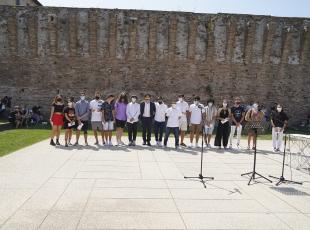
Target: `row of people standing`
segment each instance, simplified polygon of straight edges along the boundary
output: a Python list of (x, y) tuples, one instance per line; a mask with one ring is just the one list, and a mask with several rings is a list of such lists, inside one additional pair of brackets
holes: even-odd
[[(75, 146), (79, 144), (80, 131), (83, 131), (85, 143), (88, 146), (87, 135), (89, 117), (96, 141), (99, 145), (98, 136), (99, 131), (102, 137), (102, 144), (107, 145), (112, 145), (112, 131), (116, 125), (116, 137), (117, 145), (124, 145), (122, 138), (125, 125), (127, 124), (129, 145), (136, 145), (136, 140), (138, 123), (141, 119), (142, 131), (143, 145), (151, 146), (151, 138), (153, 123), (154, 125), (155, 139), (158, 146), (162, 145), (164, 130), (165, 132), (164, 145), (167, 145), (170, 132), (174, 132), (176, 148), (179, 146), (179, 135), (180, 137), (180, 145), (186, 147), (184, 140), (185, 134), (188, 128), (188, 119), (190, 130), (190, 147), (194, 147), (193, 142), (195, 137), (195, 147), (199, 147), (198, 142), (203, 127), (205, 143), (209, 147), (211, 147), (211, 139), (214, 128), (217, 125), (216, 135), (214, 143), (215, 146), (227, 148), (229, 138), (230, 136), (230, 147), (232, 147), (235, 132), (237, 132), (237, 147), (240, 147), (240, 141), (243, 121), (260, 121), (264, 118), (264, 113), (258, 109), (258, 104), (254, 103), (251, 109), (246, 112), (239, 97), (235, 97), (235, 104), (230, 109), (225, 99), (219, 109), (215, 107), (213, 99), (208, 100), (207, 105), (202, 105), (198, 96), (194, 97), (194, 103), (190, 105), (184, 100), (184, 95), (178, 95), (178, 102), (172, 102), (170, 108), (164, 103), (163, 98), (159, 97), (156, 103), (152, 102), (149, 94), (146, 94), (141, 105), (137, 101), (138, 97), (132, 94), (130, 103), (126, 94), (122, 92), (114, 103), (115, 97), (111, 94), (103, 101), (97, 92), (93, 101), (88, 102), (84, 92), (81, 92), (79, 101), (75, 103), (69, 100), (67, 108), (65, 108), (61, 97), (57, 96), (54, 101), (51, 112), (51, 123), (53, 127), (53, 131), (51, 141), (52, 145), (59, 144), (59, 137), (62, 124), (66, 130), (65, 141), (67, 146), (71, 144), (72, 132), (73, 127), (77, 129)], [(281, 127), (282, 131), (288, 120), (287, 115), (280, 111), (282, 122), (271, 122)], [(252, 140), (254, 146), (254, 131), (250, 129), (248, 137), (248, 149)], [(56, 144), (53, 140), (56, 135)]]

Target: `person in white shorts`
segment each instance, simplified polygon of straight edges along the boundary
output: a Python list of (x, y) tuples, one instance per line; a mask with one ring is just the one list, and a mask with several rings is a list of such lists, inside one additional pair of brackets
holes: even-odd
[(100, 95), (97, 91), (95, 94), (95, 99), (90, 102), (91, 119), (91, 123), (94, 134), (96, 140), (95, 145), (97, 145), (99, 144), (98, 140), (98, 136), (97, 131), (101, 132), (102, 139), (103, 145), (105, 144), (104, 140), (104, 136), (102, 122), (102, 106), (103, 102), (104, 101), (100, 100)]
[(205, 131), (205, 137), (204, 135), (206, 145), (209, 149), (211, 146), (210, 142), (211, 140), (212, 134), (213, 132), (216, 119), (217, 115), (217, 110), (214, 104), (214, 100), (213, 99), (209, 99), (207, 102), (207, 106), (205, 108), (205, 127), (204, 125)]
[(103, 128), (105, 137), (106, 145), (108, 146), (112, 146), (112, 132), (114, 129), (115, 116), (114, 99), (115, 98), (114, 95), (109, 95), (106, 100), (103, 104), (102, 106), (103, 112)]
[(176, 104), (176, 108), (180, 110), (182, 114), (180, 121), (179, 127), (180, 131), (181, 141), (180, 146), (187, 147), (185, 143), (184, 142), (185, 133), (186, 133), (188, 125), (187, 121), (188, 117), (189, 106), (187, 102), (184, 99), (184, 95), (180, 94), (178, 97), (178, 101)]
[(200, 98), (199, 96), (195, 96), (194, 101), (194, 103), (190, 105), (189, 111), (190, 113), (190, 146), (191, 148), (194, 147), (193, 144), (193, 140), (195, 135), (195, 146), (197, 148), (199, 147), (198, 143), (202, 128), (202, 122), (204, 110), (204, 106), (200, 103)]

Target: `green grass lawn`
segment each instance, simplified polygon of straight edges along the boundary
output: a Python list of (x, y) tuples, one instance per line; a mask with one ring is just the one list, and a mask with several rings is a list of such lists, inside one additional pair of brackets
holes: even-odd
[(1, 132), (0, 133), (0, 157), (15, 151), (43, 140), (49, 137), (51, 132), (50, 130), (44, 129), (10, 129), (12, 130), (8, 130)]

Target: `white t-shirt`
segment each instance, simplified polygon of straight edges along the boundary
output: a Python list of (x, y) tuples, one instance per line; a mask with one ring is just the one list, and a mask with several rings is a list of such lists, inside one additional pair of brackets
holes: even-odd
[(191, 112), (190, 123), (193, 124), (201, 124), (202, 119), (201, 108), (199, 108), (199, 106), (202, 107), (202, 111), (204, 114), (204, 108), (202, 104), (197, 105), (193, 104), (191, 104), (189, 110)]
[(165, 122), (165, 115), (168, 108), (166, 104), (162, 103), (163, 104), (159, 104), (157, 101), (155, 104), (156, 108), (155, 119), (155, 121), (160, 122)]
[(180, 110), (176, 108), (174, 109), (171, 107), (167, 109), (166, 114), (168, 118), (167, 123), (167, 127), (174, 128), (179, 127), (179, 119), (181, 118), (182, 114)]
[(187, 102), (185, 101), (181, 101), (183, 102), (178, 101), (176, 104), (177, 108), (181, 111), (181, 113), (185, 115), (185, 113), (189, 110), (189, 106)]
[(97, 121), (101, 122), (102, 120), (102, 110), (101, 112), (103, 102), (102, 100), (98, 100), (98, 101), (94, 99), (94, 100), (91, 101), (90, 104), (91, 117), (91, 121)]

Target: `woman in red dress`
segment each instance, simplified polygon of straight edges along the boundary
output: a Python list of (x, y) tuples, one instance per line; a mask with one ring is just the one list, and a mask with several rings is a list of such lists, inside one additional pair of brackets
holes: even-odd
[[(64, 106), (62, 98), (60, 95), (57, 95), (54, 99), (54, 100), (52, 104), (51, 111), (50, 122), (52, 127), (52, 131), (50, 145), (56, 146), (54, 145), (60, 145), (59, 140), (61, 129), (64, 123)], [(56, 135), (56, 143), (54, 142), (54, 138)]]

